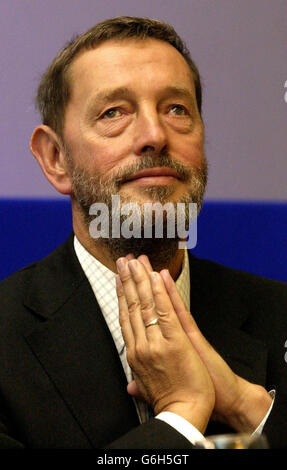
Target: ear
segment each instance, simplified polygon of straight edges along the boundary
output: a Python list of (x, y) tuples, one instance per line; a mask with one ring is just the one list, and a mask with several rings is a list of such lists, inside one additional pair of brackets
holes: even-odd
[(37, 160), (44, 174), (50, 183), (62, 194), (71, 194), (72, 188), (70, 175), (68, 169), (67, 158), (65, 154), (63, 146), (59, 137), (49, 126), (44, 125), (40, 125), (33, 132), (30, 142), (30, 149)]

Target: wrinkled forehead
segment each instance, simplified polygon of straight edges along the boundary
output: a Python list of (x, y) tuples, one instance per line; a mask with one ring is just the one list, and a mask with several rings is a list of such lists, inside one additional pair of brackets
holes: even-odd
[(89, 86), (98, 89), (129, 84), (134, 83), (139, 77), (149, 81), (151, 85), (154, 78), (154, 71), (156, 70), (158, 81), (161, 77), (167, 81), (170, 80), (171, 84), (174, 80), (187, 82), (194, 93), (194, 80), (192, 72), (186, 60), (173, 46), (166, 42), (161, 40), (151, 38), (145, 39), (136, 39), (131, 38), (122, 40), (109, 40), (101, 43), (92, 49), (82, 51), (75, 57), (68, 70), (68, 78), (71, 96), (83, 89), (87, 89)]

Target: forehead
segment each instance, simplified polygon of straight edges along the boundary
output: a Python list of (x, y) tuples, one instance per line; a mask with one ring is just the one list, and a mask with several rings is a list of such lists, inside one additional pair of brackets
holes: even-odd
[(144, 89), (154, 89), (169, 85), (189, 87), (194, 94), (194, 83), (191, 71), (183, 56), (172, 46), (168, 43), (160, 40), (148, 38), (143, 40), (137, 39), (114, 40), (106, 41), (95, 48), (81, 52), (74, 60), (70, 67), (69, 76), (71, 91), (71, 100), (83, 97), (87, 94), (91, 93), (95, 94), (105, 88), (122, 87)]

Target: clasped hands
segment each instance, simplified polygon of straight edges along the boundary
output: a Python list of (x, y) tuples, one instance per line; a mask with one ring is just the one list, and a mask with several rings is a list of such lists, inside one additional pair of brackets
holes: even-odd
[[(168, 271), (154, 272), (148, 258), (142, 254), (137, 260), (130, 255), (117, 261), (118, 274), (116, 278), (116, 284), (119, 306), (119, 318), (123, 336), (126, 346), (127, 358), (135, 380), (128, 385), (128, 393), (146, 401), (153, 408), (155, 415), (165, 411), (173, 412), (185, 418), (203, 434), (210, 419), (216, 420), (226, 424), (236, 431), (252, 433), (260, 423), (267, 412), (272, 400), (266, 390), (260, 386), (249, 382), (235, 374), (223, 359), (208, 342), (202, 334), (191, 314), (187, 310)], [(145, 326), (157, 317), (159, 322), (149, 327)]]

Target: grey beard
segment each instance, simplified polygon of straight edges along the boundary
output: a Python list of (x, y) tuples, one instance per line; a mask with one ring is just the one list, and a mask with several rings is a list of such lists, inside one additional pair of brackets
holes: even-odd
[[(86, 170), (76, 167), (72, 168), (72, 180), (75, 199), (81, 211), (85, 225), (89, 226), (94, 217), (89, 214), (90, 206), (96, 202), (104, 203), (108, 207), (109, 219), (109, 226), (112, 227), (112, 217), (116, 215), (112, 211), (112, 195), (120, 195), (122, 205), (132, 201), (120, 193), (120, 186), (133, 174), (144, 169), (163, 166), (175, 169), (190, 188), (183, 197), (175, 202), (185, 203), (185, 226), (187, 231), (189, 222), (188, 203), (196, 203), (198, 214), (201, 208), (207, 180), (207, 166), (206, 161), (201, 169), (191, 170), (180, 163), (173, 161), (166, 154), (156, 158), (152, 156), (146, 155), (135, 165), (129, 166), (118, 172), (116, 177), (106, 178), (95, 176), (90, 176)], [(127, 238), (121, 236), (117, 238), (110, 237), (98, 239), (94, 242), (102, 244), (107, 247), (111, 257), (115, 261), (119, 258), (131, 253), (136, 257), (144, 254), (148, 256), (154, 270), (158, 271), (169, 264), (177, 251), (179, 239), (176, 233), (173, 238), (167, 237), (167, 217), (163, 218), (163, 238), (155, 238), (154, 233), (155, 221), (152, 217), (152, 238), (144, 238), (144, 223), (142, 210), (141, 231), (141, 238)], [(149, 186), (141, 190), (149, 196), (152, 201), (163, 204), (167, 202), (173, 191), (172, 186)], [(120, 214), (120, 227), (129, 216)], [(175, 226), (177, 226), (177, 214), (175, 210)]]

